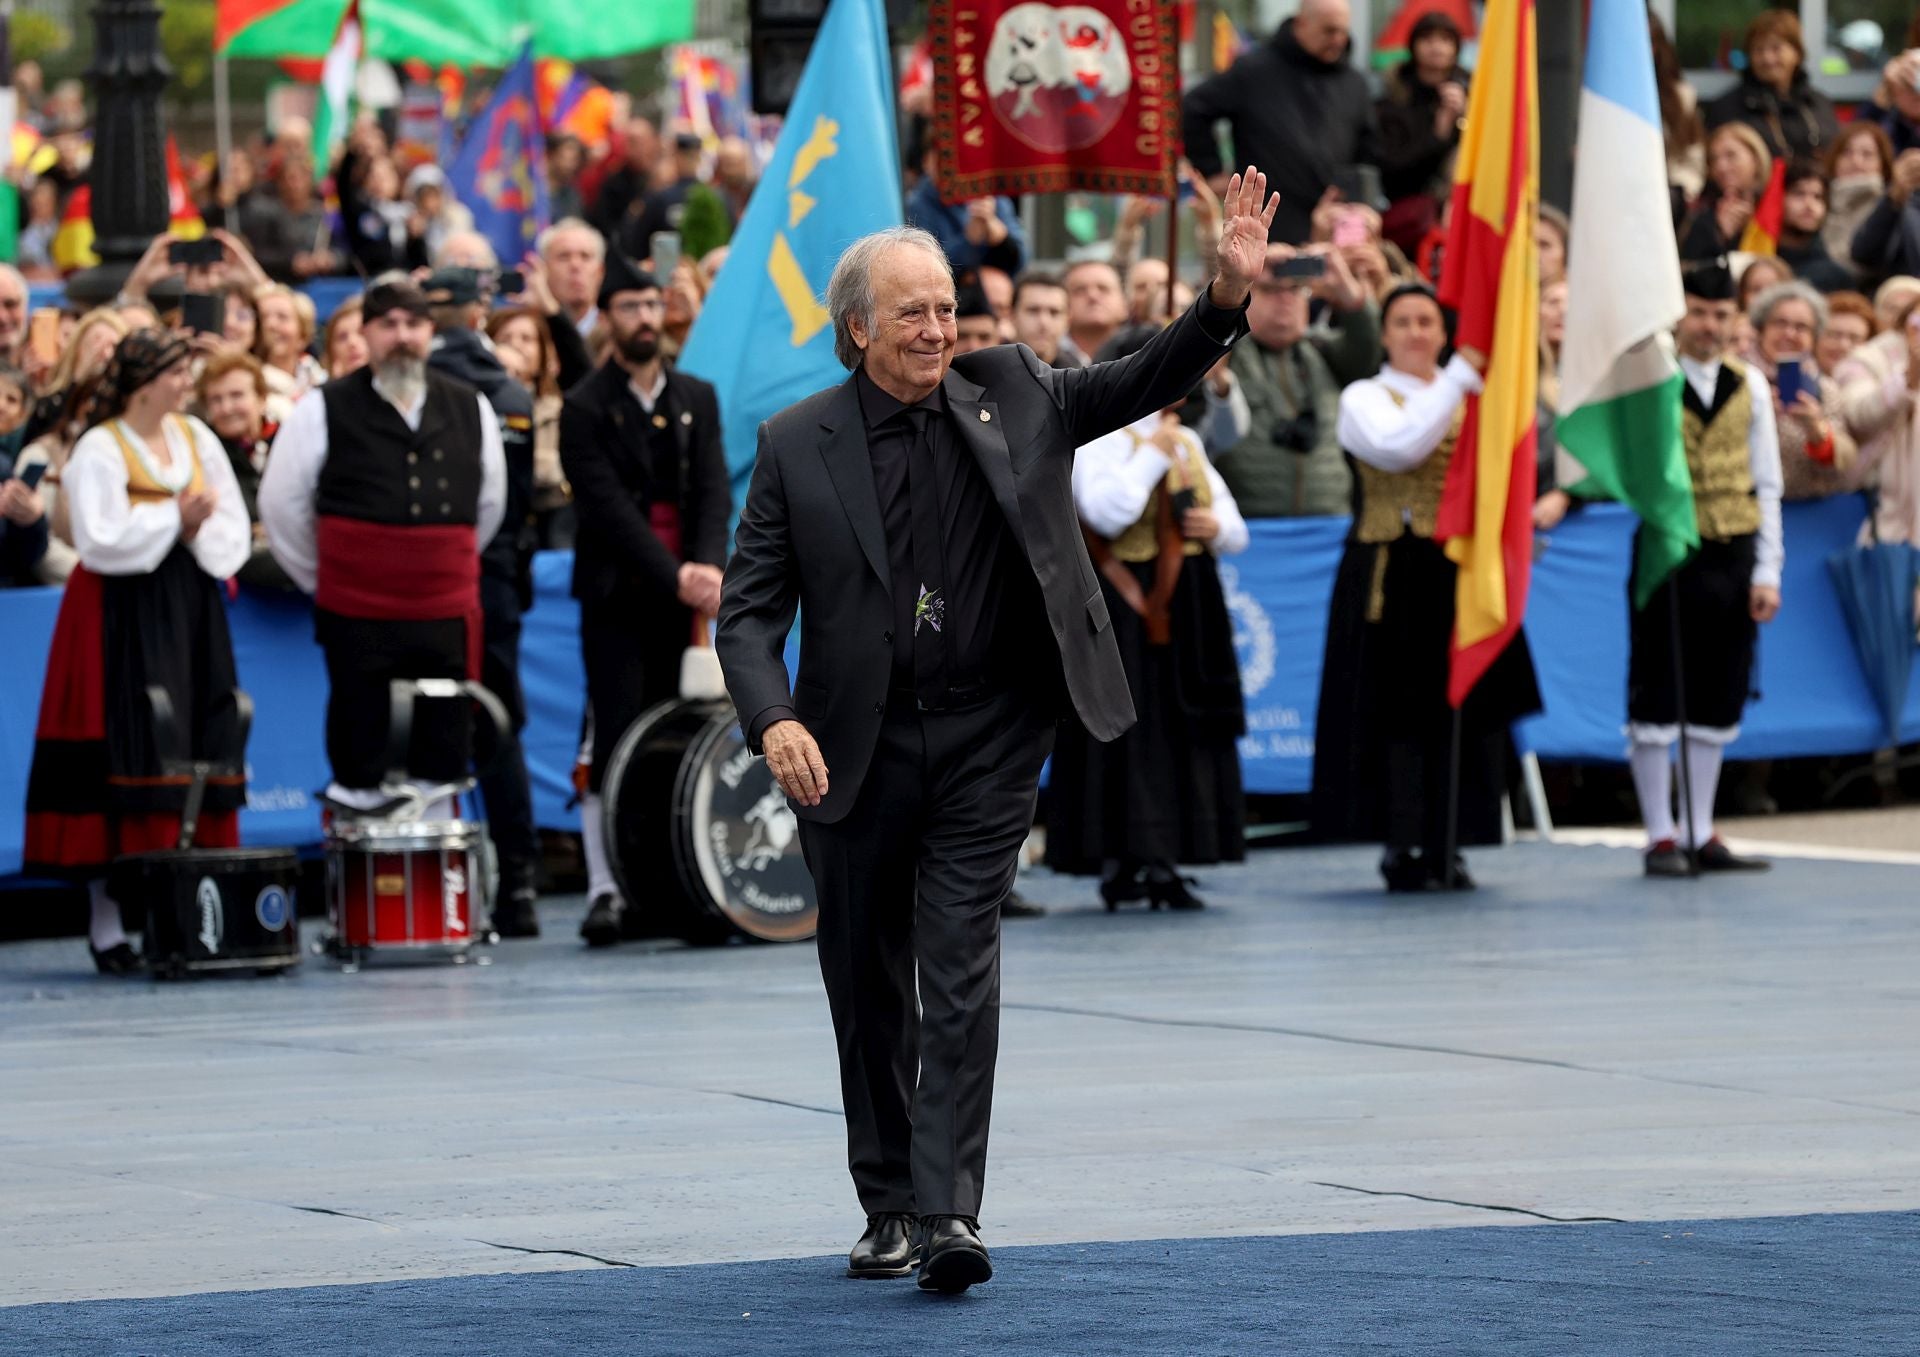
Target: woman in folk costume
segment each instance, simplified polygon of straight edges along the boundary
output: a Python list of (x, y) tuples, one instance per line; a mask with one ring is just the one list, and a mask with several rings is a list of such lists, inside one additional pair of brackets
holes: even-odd
[(237, 845), (237, 813), (244, 800), (243, 738), (235, 706), (235, 669), (221, 586), (250, 556), (250, 523), (227, 456), (208, 427), (182, 414), (193, 384), (186, 340), (144, 329), (120, 340), (101, 387), (92, 427), (77, 441), (63, 471), (62, 490), (80, 563), (67, 584), (48, 662), (27, 799), (26, 870), (87, 880), (92, 898), (91, 947), (99, 971), (122, 975), (139, 967), (103, 878), (118, 855), (176, 847), (189, 780), (164, 768), (148, 701), (150, 686), (166, 691), (185, 746), (175, 755), (214, 763), (220, 771), (208, 781), (196, 842), (200, 847)]
[[(1460, 708), (1458, 783), (1453, 783), (1452, 745), (1456, 715), (1447, 698), (1457, 569), (1432, 534), (1468, 396), (1482, 389), (1477, 367), (1458, 353), (1442, 367), (1447, 338), (1445, 315), (1430, 289), (1414, 283), (1395, 290), (1383, 304), (1381, 322), (1387, 360), (1378, 377), (1353, 384), (1342, 395), (1338, 423), (1341, 445), (1355, 461), (1353, 526), (1332, 595), (1317, 724), (1311, 812), (1315, 832), (1327, 839), (1385, 842), (1381, 870), (1389, 891), (1470, 889), (1473, 884), (1454, 846), (1498, 843), (1508, 726), (1541, 706), (1525, 634), (1516, 635)], [(1458, 813), (1450, 832), (1450, 802)]]
[[(1180, 422), (1181, 409), (1201, 418), (1207, 403), (1198, 391), (1180, 407), (1156, 413), (1078, 449), (1072, 476), (1073, 490), (1139, 721), (1113, 743), (1097, 743), (1073, 720), (1062, 723), (1050, 777), (1047, 859), (1057, 872), (1102, 876), (1101, 894), (1110, 910), (1127, 901), (1149, 900), (1153, 908), (1196, 909), (1203, 906), (1176, 867), (1244, 859), (1244, 801), (1236, 740), (1246, 725), (1229, 615), (1214, 557), (1245, 550), (1249, 534), (1231, 493), (1205, 457), (1200, 437)], [(1146, 345), (1150, 329), (1123, 338), (1119, 358)]]

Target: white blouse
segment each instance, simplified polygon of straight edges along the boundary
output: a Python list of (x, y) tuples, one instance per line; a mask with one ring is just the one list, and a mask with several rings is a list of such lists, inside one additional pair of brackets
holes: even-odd
[(1463, 359), (1457, 355), (1430, 382), (1386, 365), (1376, 377), (1351, 384), (1341, 395), (1336, 433), (1343, 449), (1358, 459), (1387, 473), (1402, 473), (1421, 465), (1439, 446), (1452, 426), (1453, 416), (1467, 396), (1482, 391), (1481, 376)]
[[(1115, 538), (1139, 521), (1153, 493), (1174, 466), (1173, 460), (1148, 440), (1161, 424), (1161, 413), (1156, 411), (1126, 427), (1096, 439), (1078, 449), (1072, 469), (1072, 488), (1077, 511), (1087, 526), (1102, 537)], [(1221, 528), (1214, 541), (1203, 544), (1215, 555), (1233, 555), (1245, 550), (1250, 539), (1247, 526), (1228, 487), (1208, 461), (1197, 436), (1189, 429), (1180, 429), (1188, 466), (1205, 472), (1212, 498), (1211, 509)]]
[[(182, 535), (178, 499), (134, 504), (129, 498), (127, 467), (112, 427), (94, 427), (78, 440), (62, 474), (61, 493), (67, 502), (75, 548), (83, 565), (98, 574), (124, 576), (150, 573), (159, 566)], [(217, 579), (229, 578), (250, 558), (252, 526), (225, 451), (214, 434), (199, 420), (187, 416), (183, 423), (194, 444), (191, 448), (181, 434), (181, 424), (170, 417), (163, 426), (167, 462), (124, 423), (118, 427), (149, 475), (159, 484), (178, 493), (192, 478), (192, 451), (198, 451), (205, 486), (215, 494), (216, 506), (187, 547), (203, 571)]]

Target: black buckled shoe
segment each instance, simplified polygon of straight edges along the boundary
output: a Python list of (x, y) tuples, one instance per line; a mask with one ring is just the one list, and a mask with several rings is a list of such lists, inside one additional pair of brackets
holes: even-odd
[(1649, 877), (1662, 878), (1683, 878), (1692, 874), (1686, 856), (1673, 839), (1663, 839), (1649, 847), (1644, 853), (1644, 874)]
[(1145, 884), (1152, 910), (1166, 909), (1181, 911), (1191, 911), (1205, 908), (1204, 901), (1188, 888), (1198, 884), (1195, 878), (1185, 877), (1169, 870), (1154, 870), (1149, 873)]
[(1426, 854), (1427, 861), (1431, 863), (1431, 888), (1440, 891), (1471, 891), (1476, 889), (1476, 884), (1468, 873), (1466, 861), (1462, 854), (1454, 853), (1450, 865), (1444, 869), (1440, 865), (1441, 853)]
[(868, 1227), (849, 1254), (847, 1277), (859, 1279), (887, 1279), (902, 1278), (911, 1274), (920, 1261), (920, 1249), (916, 1239), (915, 1218), (911, 1213), (878, 1213), (868, 1217)]
[(961, 1294), (970, 1287), (987, 1281), (993, 1276), (990, 1256), (979, 1236), (977, 1222), (969, 1217), (938, 1215), (924, 1218), (923, 1255), (917, 1284), (921, 1289), (947, 1295)]
[(93, 949), (89, 943), (89, 949), (96, 968), (101, 975), (124, 976), (140, 973), (144, 968), (142, 958), (136, 953), (128, 942), (124, 941), (104, 950)]
[(1734, 854), (1717, 835), (1697, 850), (1697, 859), (1701, 872), (1763, 872), (1771, 870), (1771, 862), (1755, 857), (1745, 857)]
[(618, 897), (610, 893), (603, 893), (592, 901), (590, 909), (580, 928), (580, 935), (591, 948), (604, 948), (615, 944), (622, 938), (621, 918), (623, 911)]
[(1143, 900), (1148, 897), (1148, 889), (1139, 868), (1121, 868), (1102, 881), (1099, 890), (1107, 912), (1116, 912), (1121, 904)]
[(535, 903), (537, 896), (531, 889), (514, 891), (500, 900), (493, 919), (495, 930), (502, 938), (537, 938), (540, 932)]
[(1422, 856), (1415, 850), (1402, 848), (1388, 851), (1382, 858), (1379, 869), (1389, 893), (1415, 893), (1437, 888), (1435, 881)]

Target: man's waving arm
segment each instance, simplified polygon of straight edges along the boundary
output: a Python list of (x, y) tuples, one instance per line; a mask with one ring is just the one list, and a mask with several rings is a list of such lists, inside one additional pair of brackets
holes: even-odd
[(1216, 276), (1190, 309), (1129, 358), (1059, 373), (1054, 387), (1074, 446), (1079, 446), (1178, 401), (1202, 381), (1207, 372), (1246, 330), (1245, 313), (1253, 280), (1265, 266), (1267, 231), (1279, 204), (1279, 194), (1266, 195), (1266, 177), (1251, 167), (1231, 179), (1221, 207), (1224, 215)]

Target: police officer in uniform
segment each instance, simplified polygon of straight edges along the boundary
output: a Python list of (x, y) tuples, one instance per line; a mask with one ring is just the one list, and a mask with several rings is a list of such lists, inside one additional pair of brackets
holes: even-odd
[(649, 706), (677, 697), (681, 656), (699, 625), (718, 611), (732, 499), (715, 392), (710, 384), (668, 367), (660, 351), (665, 299), (656, 278), (616, 252), (609, 254), (599, 305), (612, 342), (607, 362), (567, 393), (561, 421), (561, 456), (574, 496), (578, 526), (572, 594), (580, 601), (582, 646), (590, 709), (592, 760), (582, 817), (591, 906), (580, 932), (591, 947), (611, 946), (622, 936), (622, 914), (634, 901), (621, 901), (607, 864), (599, 796), (608, 762), (623, 733)]
[(484, 633), (481, 683), (500, 699), (509, 717), (509, 739), (480, 785), (491, 833), (499, 857), (500, 885), (494, 915), (495, 929), (504, 937), (537, 937), (536, 915), (538, 847), (529, 780), (519, 734), (525, 723), (525, 705), (518, 672), (521, 615), (532, 603), (533, 400), (530, 391), (509, 377), (484, 333), (490, 279), (472, 268), (443, 268), (430, 275), (424, 285), (435, 329), (429, 360), (430, 369), (462, 381), (483, 394), (498, 424), (507, 471), (505, 516), (498, 531), (482, 550), (480, 586)]

